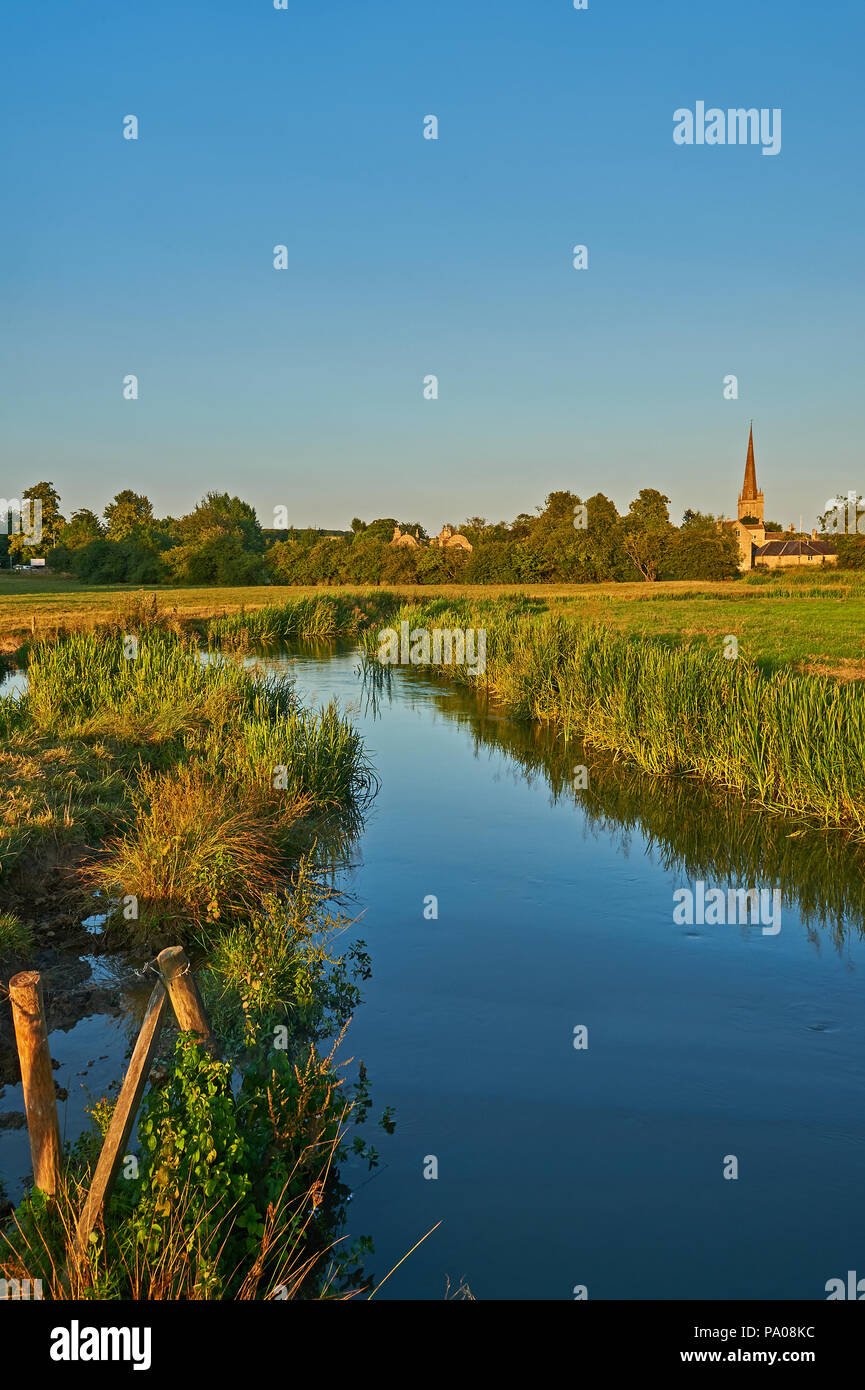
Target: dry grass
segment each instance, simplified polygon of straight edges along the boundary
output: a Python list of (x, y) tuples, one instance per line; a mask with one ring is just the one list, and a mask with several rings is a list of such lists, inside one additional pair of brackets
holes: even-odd
[[(106, 858), (93, 868), (93, 877), (109, 897), (132, 893), (146, 911), (148, 922), (205, 924), (218, 922), (228, 909), (230, 915), (253, 910), (264, 896), (277, 890), (285, 874), (281, 843), (268, 807), (241, 798), (235, 785), (216, 780), (200, 766), (184, 765), (163, 776), (143, 770), (134, 797), (134, 829), (108, 846)], [(300, 819), (309, 809), (308, 800), (297, 798), (280, 806), (280, 819)]]

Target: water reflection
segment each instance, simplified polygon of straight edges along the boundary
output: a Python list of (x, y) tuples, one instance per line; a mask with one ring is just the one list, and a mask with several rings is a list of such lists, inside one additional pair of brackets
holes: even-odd
[[(681, 881), (727, 882), (757, 887), (779, 887), (784, 905), (795, 908), (816, 942), (820, 930), (828, 930), (839, 949), (851, 933), (865, 935), (865, 855), (842, 832), (824, 830), (774, 815), (690, 779), (655, 779), (544, 725), (516, 722), (491, 708), (488, 701), (458, 686), (432, 687), (430, 677), (407, 667), (400, 669), (396, 691), (390, 669), (358, 668), (366, 715), (377, 718), (394, 698), (428, 708), (431, 701), (446, 718), (457, 721), (472, 737), (476, 757), (506, 755), (519, 777), (530, 786), (542, 779), (549, 788), (552, 803), (567, 799), (581, 806), (587, 825), (627, 851), (632, 831), (646, 838), (649, 855)], [(574, 787), (580, 765), (589, 771), (585, 788)]]

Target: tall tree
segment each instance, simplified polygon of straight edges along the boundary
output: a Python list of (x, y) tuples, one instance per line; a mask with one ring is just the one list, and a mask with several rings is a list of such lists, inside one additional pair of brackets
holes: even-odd
[(179, 521), (179, 530), (185, 542), (201, 542), (231, 535), (238, 536), (242, 550), (254, 553), (262, 553), (265, 549), (265, 539), (254, 508), (236, 496), (209, 491), (193, 510)]
[[(60, 511), (60, 496), (53, 484), (44, 480), (23, 491), (22, 500), (29, 499), (34, 504), (38, 501), (41, 506), (41, 532), (34, 544), (26, 544), (28, 537), (28, 522), (36, 532), (38, 511), (35, 505), (31, 508), (30, 519), (25, 514), (23, 528), (10, 538), (9, 552), (16, 560), (24, 554), (28, 556), (40, 556), (56, 545), (66, 521)], [(31, 533), (28, 538), (33, 541), (35, 536)]]
[(643, 488), (630, 504), (629, 511), (623, 522), (623, 547), (630, 560), (647, 582), (654, 582), (657, 578), (672, 541), (674, 530), (669, 519), (669, 498), (655, 489)]
[(152, 504), (145, 495), (137, 494), (129, 488), (118, 493), (105, 508), (106, 532), (108, 540), (121, 541), (137, 537), (149, 528), (154, 519)]

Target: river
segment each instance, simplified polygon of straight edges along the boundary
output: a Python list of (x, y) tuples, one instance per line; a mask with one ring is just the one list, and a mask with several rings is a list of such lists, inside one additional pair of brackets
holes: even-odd
[[(347, 1230), (375, 1240), (368, 1268), (381, 1280), (422, 1236), (438, 1226), (383, 1286), (379, 1298), (440, 1299), (464, 1280), (478, 1299), (573, 1299), (582, 1288), (590, 1299), (822, 1299), (828, 1280), (865, 1267), (865, 1212), (860, 1198), (864, 1156), (863, 865), (838, 839), (776, 821), (690, 785), (665, 786), (489, 712), (477, 698), (412, 670), (398, 669), (378, 693), (361, 683), (355, 648), (338, 644), (269, 658), (268, 666), (292, 673), (307, 704), (337, 698), (361, 729), (382, 785), (337, 880), (363, 916), (352, 931), (366, 941), (373, 968), (342, 1050), (367, 1066), (377, 1112), (394, 1107), (396, 1132), (366, 1127), (382, 1159), (372, 1172), (350, 1162), (342, 1171), (352, 1188)], [(700, 879), (713, 888), (781, 886), (782, 928), (773, 935), (757, 925), (677, 925), (672, 894)], [(97, 1016), (51, 1038), (52, 1053), (71, 1076), (81, 1055), (104, 1056), (88, 1083), (98, 1095), (103, 1073), (122, 1070), (123, 1029)], [(5, 1171), (25, 1136), (0, 1132)], [(588, 767), (588, 786), (574, 787), (574, 767)], [(0, 1110), (21, 1108), (9, 1085)]]

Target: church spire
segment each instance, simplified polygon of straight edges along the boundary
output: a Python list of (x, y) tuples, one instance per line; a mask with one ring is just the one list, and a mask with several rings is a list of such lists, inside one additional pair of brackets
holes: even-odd
[(744, 480), (743, 489), (741, 495), (741, 500), (753, 501), (758, 498), (753, 440), (753, 422), (751, 422)]
[(753, 420), (751, 424), (743, 486), (738, 503), (738, 519), (751, 527), (755, 521), (762, 528), (764, 516), (764, 496), (757, 488), (753, 438)]

